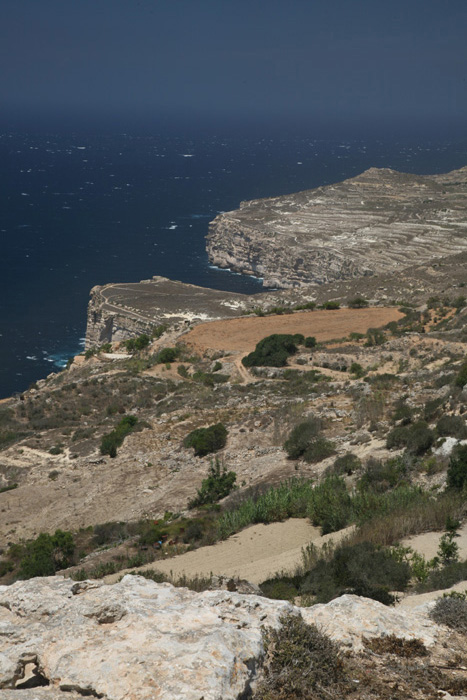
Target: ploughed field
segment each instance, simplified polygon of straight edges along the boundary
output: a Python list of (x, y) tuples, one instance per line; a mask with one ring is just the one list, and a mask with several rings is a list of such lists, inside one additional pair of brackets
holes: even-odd
[(396, 321), (404, 315), (393, 307), (375, 307), (363, 309), (347, 309), (307, 311), (289, 314), (260, 317), (245, 317), (234, 319), (216, 321), (200, 324), (183, 336), (184, 342), (200, 351), (211, 350), (248, 352), (253, 351), (257, 343), (263, 338), (272, 334), (294, 334), (299, 333), (305, 336), (314, 336), (319, 343), (348, 336), (351, 332), (364, 333), (370, 328), (383, 326), (392, 321)]

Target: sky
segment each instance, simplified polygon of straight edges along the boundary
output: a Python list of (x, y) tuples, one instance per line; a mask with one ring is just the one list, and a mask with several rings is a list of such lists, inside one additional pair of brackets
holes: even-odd
[(461, 127), (467, 123), (467, 0), (0, 0), (0, 118), (20, 122), (58, 118), (109, 121), (167, 119), (256, 120), (260, 123), (285, 120), (367, 124), (393, 121), (413, 125), (441, 124)]

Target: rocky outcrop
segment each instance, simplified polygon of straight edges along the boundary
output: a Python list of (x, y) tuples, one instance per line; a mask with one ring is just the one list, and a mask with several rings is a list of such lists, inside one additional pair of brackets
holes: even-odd
[[(246, 697), (258, 676), (264, 655), (262, 627), (280, 628), (283, 613), (301, 614), (299, 610), (286, 602), (269, 600), (258, 596), (218, 590), (199, 594), (167, 584), (156, 584), (140, 577), (126, 576), (120, 583), (110, 586), (94, 581), (76, 582), (58, 577), (36, 579), (0, 587), (0, 689), (0, 697), (18, 699), (47, 698), (69, 700), (83, 695), (111, 700), (152, 700), (160, 697), (169, 700), (226, 700)], [(318, 605), (301, 611), (307, 623), (318, 623), (332, 638), (360, 650), (362, 635), (369, 637), (391, 634), (410, 639), (418, 638), (428, 647), (433, 646), (441, 629), (426, 618), (426, 611), (405, 613), (356, 596), (344, 596), (327, 605)]]
[(262, 278), (265, 286), (288, 288), (380, 274), (467, 250), (466, 225), (467, 167), (443, 175), (421, 176), (401, 173), (388, 169), (372, 168), (358, 176), (340, 183), (280, 197), (242, 202), (239, 209), (221, 214), (212, 221), (206, 243), (210, 261), (217, 266)]
[(115, 342), (147, 332), (150, 328), (165, 324), (179, 330), (194, 322), (205, 321), (236, 316), (253, 307), (253, 300), (250, 296), (208, 289), (155, 276), (154, 278), (136, 283), (118, 283), (94, 287), (91, 291), (87, 317), (86, 348), (102, 345), (107, 342)]

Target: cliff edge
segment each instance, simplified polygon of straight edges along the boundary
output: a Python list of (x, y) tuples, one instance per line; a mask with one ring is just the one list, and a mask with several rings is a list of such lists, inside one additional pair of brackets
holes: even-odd
[(264, 286), (290, 288), (387, 273), (411, 265), (462, 252), (467, 249), (466, 225), (467, 181), (467, 167), (446, 174), (422, 176), (397, 172), (393, 170), (372, 168), (353, 178), (335, 184), (284, 196), (242, 202), (239, 209), (218, 215), (211, 223), (207, 239), (207, 249), (210, 261), (217, 266), (263, 278)]

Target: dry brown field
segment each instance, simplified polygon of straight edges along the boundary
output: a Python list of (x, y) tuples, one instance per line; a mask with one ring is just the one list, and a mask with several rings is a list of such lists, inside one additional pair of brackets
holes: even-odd
[(262, 338), (275, 333), (282, 334), (291, 334), (300, 333), (306, 336), (313, 336), (320, 342), (348, 336), (352, 332), (365, 333), (369, 328), (380, 327), (392, 321), (396, 321), (403, 316), (395, 307), (372, 307), (374, 308), (306, 311), (280, 315), (244, 317), (234, 319), (215, 321), (200, 324), (183, 336), (183, 342), (200, 351), (209, 350), (251, 352)]

